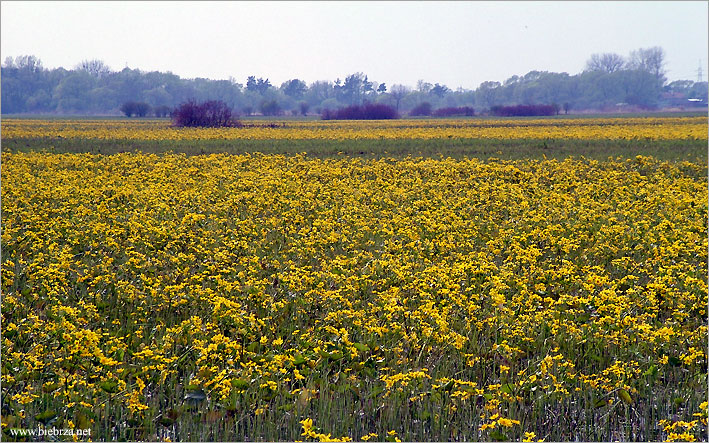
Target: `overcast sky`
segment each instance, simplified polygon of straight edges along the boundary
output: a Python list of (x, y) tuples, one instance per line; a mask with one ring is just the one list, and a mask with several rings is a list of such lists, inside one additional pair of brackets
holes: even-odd
[(707, 80), (708, 26), (708, 2), (647, 1), (613, 2), (204, 2), (1, 2), (1, 58), (27, 54), (39, 57), (46, 68), (64, 67), (70, 70), (83, 59), (101, 59), (113, 69), (136, 68), (146, 71), (170, 71), (185, 78), (235, 79), (244, 84), (247, 76), (268, 77), (274, 85), (295, 77), (306, 81), (343, 79), (349, 74), (362, 71), (373, 81), (414, 86), (418, 79), (472, 90), (485, 80), (503, 81), (513, 75), (522, 75), (532, 70), (579, 73), (592, 53), (613, 52), (626, 56), (634, 49), (661, 46), (666, 50), (667, 78), (697, 80), (697, 71), (701, 63), (703, 80)]

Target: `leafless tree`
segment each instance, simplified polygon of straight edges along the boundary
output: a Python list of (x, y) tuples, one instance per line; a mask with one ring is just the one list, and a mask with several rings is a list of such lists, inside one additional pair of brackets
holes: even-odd
[(95, 59), (93, 60), (85, 60), (80, 63), (76, 66), (76, 70), (84, 71), (95, 77), (102, 77), (106, 75), (111, 72), (110, 68), (101, 60)]
[(602, 54), (593, 54), (586, 64), (586, 71), (601, 71), (611, 73), (622, 69), (625, 65), (625, 60), (621, 55), (613, 53), (604, 53)]
[(421, 79), (417, 81), (417, 85), (416, 87), (417, 91), (418, 91), (422, 93), (427, 93), (431, 90), (433, 86), (432, 84)]
[(23, 55), (15, 58), (14, 65), (18, 69), (31, 72), (39, 72), (43, 70), (42, 61), (33, 55)]
[(631, 69), (644, 71), (652, 74), (662, 83), (666, 82), (665, 73), (666, 73), (665, 66), (665, 52), (663, 48), (659, 47), (654, 47), (650, 48), (642, 48), (631, 52), (630, 55), (628, 64)]
[(396, 84), (391, 87), (390, 94), (395, 101), (396, 105), (397, 113), (399, 110), (400, 102), (405, 96), (411, 92), (410, 88), (403, 85)]

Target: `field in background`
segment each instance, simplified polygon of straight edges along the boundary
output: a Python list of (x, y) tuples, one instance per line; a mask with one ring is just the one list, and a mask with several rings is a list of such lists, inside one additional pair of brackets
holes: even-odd
[(240, 128), (174, 128), (165, 120), (52, 120), (6, 119), (3, 123), (3, 138), (45, 138), (123, 140), (375, 140), (425, 140), (445, 138), (467, 139), (551, 139), (594, 140), (707, 140), (707, 117), (588, 118), (452, 119), (413, 119), (362, 121), (321, 120), (273, 120), (265, 122), (248, 124)]
[[(184, 132), (166, 127), (167, 122), (2, 120), (2, 398), (3, 438), (11, 438), (10, 428), (62, 427), (91, 428), (93, 440), (365, 440), (382, 441), (513, 440), (582, 441), (704, 439), (707, 431), (707, 275), (707, 122), (695, 119), (567, 120), (403, 120), (395, 122), (284, 122), (244, 130), (275, 136), (256, 141), (222, 131)], [(188, 134), (181, 140), (162, 140), (157, 134)]]
[(628, 158), (638, 155), (649, 156), (662, 160), (685, 160), (703, 162), (707, 154), (707, 117), (687, 116), (683, 117), (641, 116), (627, 119), (611, 118), (484, 119), (417, 119), (373, 122), (369, 121), (270, 120), (254, 119), (245, 120), (246, 128), (216, 129), (171, 128), (168, 120), (95, 119), (91, 120), (54, 119), (50, 120), (18, 119), (4, 119), (2, 146), (5, 151), (85, 152), (107, 154), (138, 151), (148, 153), (180, 152), (192, 155), (211, 153), (257, 153), (293, 155), (305, 153), (312, 158), (339, 158), (350, 157), (373, 158), (431, 157), (525, 159), (564, 159), (570, 157), (604, 160), (617, 157)]

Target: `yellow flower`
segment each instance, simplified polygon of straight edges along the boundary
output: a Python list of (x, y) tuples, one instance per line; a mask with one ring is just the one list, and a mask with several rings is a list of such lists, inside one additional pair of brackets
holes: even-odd
[(309, 418), (308, 418), (301, 421), (300, 422), (302, 426), (302, 431), (301, 435), (307, 437), (312, 437), (314, 434), (312, 430), (313, 424), (313, 420)]
[(496, 421), (502, 426), (507, 427), (511, 427), (516, 424), (517, 426), (521, 423), (517, 420), (513, 420), (505, 418), (500, 418)]
[(533, 432), (525, 432), (523, 442), (533, 442), (536, 436), (537, 435)]

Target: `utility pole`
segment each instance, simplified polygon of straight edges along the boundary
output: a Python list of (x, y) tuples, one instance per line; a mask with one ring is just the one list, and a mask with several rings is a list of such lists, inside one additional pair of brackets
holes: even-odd
[(700, 83), (702, 82), (702, 70), (701, 59), (699, 62), (699, 66), (697, 72), (697, 82)]

